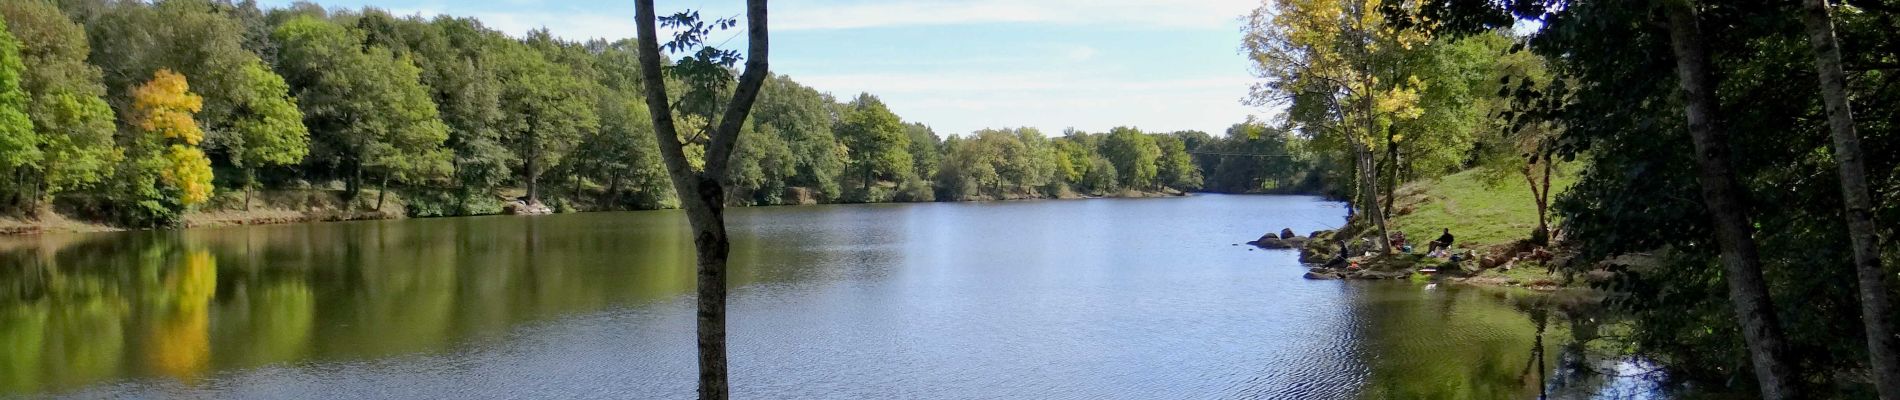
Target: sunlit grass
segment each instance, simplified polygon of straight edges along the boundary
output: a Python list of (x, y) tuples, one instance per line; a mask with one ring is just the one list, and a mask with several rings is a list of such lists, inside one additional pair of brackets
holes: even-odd
[[(1406, 234), (1412, 244), (1421, 251), (1447, 227), (1451, 230), (1458, 248), (1481, 248), (1528, 238), (1537, 223), (1537, 209), (1527, 182), (1520, 176), (1514, 175), (1495, 183), (1486, 182), (1478, 170), (1468, 170), (1453, 175), (1409, 183), (1399, 190), (1395, 213), (1401, 214), (1394, 219), (1395, 228)], [(1552, 181), (1553, 192), (1560, 193), (1575, 182), (1574, 174), (1558, 174)], [(1409, 214), (1401, 210), (1412, 208)]]

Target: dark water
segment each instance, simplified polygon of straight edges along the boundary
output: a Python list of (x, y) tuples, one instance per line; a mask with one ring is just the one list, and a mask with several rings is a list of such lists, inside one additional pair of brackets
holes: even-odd
[[(1396, 282), (1302, 281), (1294, 253), (1231, 245), (1286, 226), (1302, 233), (1338, 224), (1344, 209), (1309, 197), (1205, 195), (1190, 198), (754, 208), (735, 210), (730, 339), (733, 392), (743, 398), (1536, 398), (1539, 373), (1556, 367), (1534, 363), (1537, 329), (1516, 293)], [(691, 249), (682, 213), (665, 211), (314, 224), (0, 239), (0, 395), (280, 398), (508, 398), (537, 397), (689, 398), (694, 388)], [(1569, 335), (1564, 324), (1551, 322), (1544, 345), (1553, 355)]]

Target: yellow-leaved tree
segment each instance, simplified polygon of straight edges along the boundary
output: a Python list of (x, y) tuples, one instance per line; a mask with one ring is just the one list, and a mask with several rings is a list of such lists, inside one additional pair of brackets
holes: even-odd
[[(1377, 188), (1379, 171), (1374, 162), (1374, 144), (1379, 136), (1386, 136), (1388, 148), (1401, 139), (1387, 130), (1394, 122), (1418, 118), (1425, 112), (1416, 105), (1425, 83), (1408, 72), (1402, 62), (1407, 52), (1430, 41), (1425, 29), (1402, 29), (1388, 18), (1387, 7), (1416, 8), (1416, 3), (1387, 4), (1385, 0), (1265, 0), (1263, 5), (1249, 16), (1243, 43), (1262, 82), (1252, 87), (1251, 103), (1267, 106), (1286, 106), (1285, 122), (1311, 134), (1323, 134), (1343, 139), (1354, 159), (1357, 172), (1355, 202), (1377, 230), (1381, 251), (1389, 251), (1387, 228)], [(1404, 21), (1421, 26), (1425, 21)]]
[(203, 203), (212, 195), (212, 173), (209, 160), (199, 146), (204, 134), (192, 117), (202, 108), (202, 98), (190, 91), (186, 77), (167, 69), (160, 69), (154, 75), (153, 79), (133, 90), (132, 116), (134, 125), (149, 139), (165, 145), (164, 162), (160, 175), (164, 183), (180, 191), (180, 203), (187, 206)]

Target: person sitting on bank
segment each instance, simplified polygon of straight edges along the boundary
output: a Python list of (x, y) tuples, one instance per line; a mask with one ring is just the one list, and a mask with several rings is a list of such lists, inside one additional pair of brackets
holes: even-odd
[(1391, 235), (1389, 242), (1392, 247), (1398, 249), (1402, 252), (1407, 254), (1411, 254), (1411, 248), (1408, 243), (1406, 236), (1403, 231), (1394, 231)]
[(1324, 265), (1324, 267), (1331, 268), (1340, 268), (1345, 267), (1348, 263), (1348, 258), (1347, 253), (1349, 249), (1347, 242), (1342, 240), (1343, 241), (1339, 241), (1339, 249), (1336, 255)]
[(1429, 244), (1428, 253), (1430, 256), (1437, 257), (1440, 250), (1449, 250), (1454, 240), (1454, 236), (1449, 233), (1449, 229), (1446, 227), (1440, 237)]

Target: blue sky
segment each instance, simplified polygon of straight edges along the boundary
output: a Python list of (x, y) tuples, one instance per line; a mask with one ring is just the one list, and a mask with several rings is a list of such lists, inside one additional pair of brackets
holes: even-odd
[[(864, 91), (880, 96), (904, 120), (929, 124), (941, 135), (960, 134), (987, 127), (1033, 126), (1053, 135), (1068, 127), (1097, 132), (1125, 124), (1151, 131), (1196, 129), (1218, 134), (1227, 126), (1264, 111), (1241, 103), (1251, 79), (1247, 58), (1238, 52), (1241, 17), (1259, 4), (1258, 0), (784, 0), (771, 2), (772, 70), (844, 99)], [(379, 7), (401, 14), (474, 16), (494, 28), (515, 35), (542, 27), (569, 39), (632, 37), (633, 2), (621, 0), (325, 0), (315, 2), (331, 8)], [(741, 0), (658, 0), (660, 14), (691, 8), (709, 17), (742, 15)], [(735, 37), (725, 47), (743, 49), (742, 30), (714, 35)], [(267, 7), (288, 4), (288, 0), (262, 0)]]

